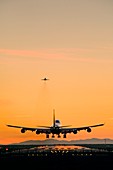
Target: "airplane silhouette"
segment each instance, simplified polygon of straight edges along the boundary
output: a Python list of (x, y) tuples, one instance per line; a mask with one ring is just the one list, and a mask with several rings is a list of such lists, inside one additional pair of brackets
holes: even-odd
[(72, 125), (61, 126), (60, 120), (56, 119), (55, 118), (55, 110), (53, 110), (53, 125), (51, 126), (39, 126), (35, 128), (31, 127), (25, 127), (21, 126), (9, 125), (9, 124), (6, 126), (16, 128), (21, 128), (21, 133), (25, 133), (27, 131), (33, 131), (31, 132), (35, 131), (37, 135), (41, 134), (42, 133), (46, 134), (46, 138), (49, 138), (49, 135), (52, 134), (52, 138), (56, 137), (55, 136), (56, 134), (59, 139), (62, 136), (59, 134), (62, 134), (64, 139), (65, 137), (66, 139), (66, 134), (69, 133), (77, 134), (78, 131), (83, 130), (87, 130), (85, 131), (90, 132), (93, 130), (91, 128), (105, 125), (102, 123), (103, 124), (90, 125), (92, 126), (78, 127), (70, 128), (68, 127)]
[(50, 80), (49, 79), (45, 77), (45, 78), (40, 79), (44, 81)]

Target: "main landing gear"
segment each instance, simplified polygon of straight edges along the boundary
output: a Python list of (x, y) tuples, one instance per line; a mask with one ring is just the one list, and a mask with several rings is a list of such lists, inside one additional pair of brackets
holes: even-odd
[(66, 138), (66, 134), (63, 134), (63, 138)]
[(46, 134), (46, 138), (49, 138), (49, 134)]

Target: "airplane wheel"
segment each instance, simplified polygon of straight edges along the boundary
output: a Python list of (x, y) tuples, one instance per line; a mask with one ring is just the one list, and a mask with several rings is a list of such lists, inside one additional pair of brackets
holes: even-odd
[(65, 135), (64, 133), (63, 138), (66, 138), (66, 134)]
[(46, 138), (49, 138), (49, 134), (46, 134)]

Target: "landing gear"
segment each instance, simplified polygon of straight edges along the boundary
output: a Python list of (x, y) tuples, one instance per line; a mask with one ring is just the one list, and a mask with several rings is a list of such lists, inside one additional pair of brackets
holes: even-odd
[(54, 134), (52, 134), (52, 138), (55, 138)]
[(58, 138), (60, 138), (61, 137), (58, 133)]
[(46, 138), (49, 138), (49, 134), (46, 134)]
[(63, 138), (66, 138), (66, 134), (65, 135), (64, 133)]

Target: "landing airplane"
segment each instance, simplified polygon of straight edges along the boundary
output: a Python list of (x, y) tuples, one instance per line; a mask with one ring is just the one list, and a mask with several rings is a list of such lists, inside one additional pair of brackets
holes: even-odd
[(49, 79), (45, 77), (45, 78), (40, 79), (44, 81), (50, 80)]
[(87, 130), (85, 131), (90, 132), (93, 130), (91, 128), (105, 125), (103, 124), (99, 124), (88, 126), (83, 127), (79, 127), (69, 128), (70, 125), (65, 126), (61, 126), (60, 120), (56, 119), (55, 118), (55, 110), (53, 113), (53, 125), (51, 126), (39, 126), (35, 128), (31, 127), (16, 126), (14, 125), (7, 125), (8, 127), (19, 128), (21, 129), (21, 133), (24, 133), (29, 130), (29, 131), (33, 131), (31, 132), (35, 131), (37, 135), (42, 134), (40, 133), (44, 133), (46, 134), (46, 138), (49, 138), (49, 135), (52, 134), (52, 138), (56, 137), (55, 136), (56, 134), (59, 139), (62, 136), (59, 134), (62, 134), (64, 139), (65, 137), (66, 139), (66, 134), (69, 133), (77, 134), (78, 131), (83, 130)]

